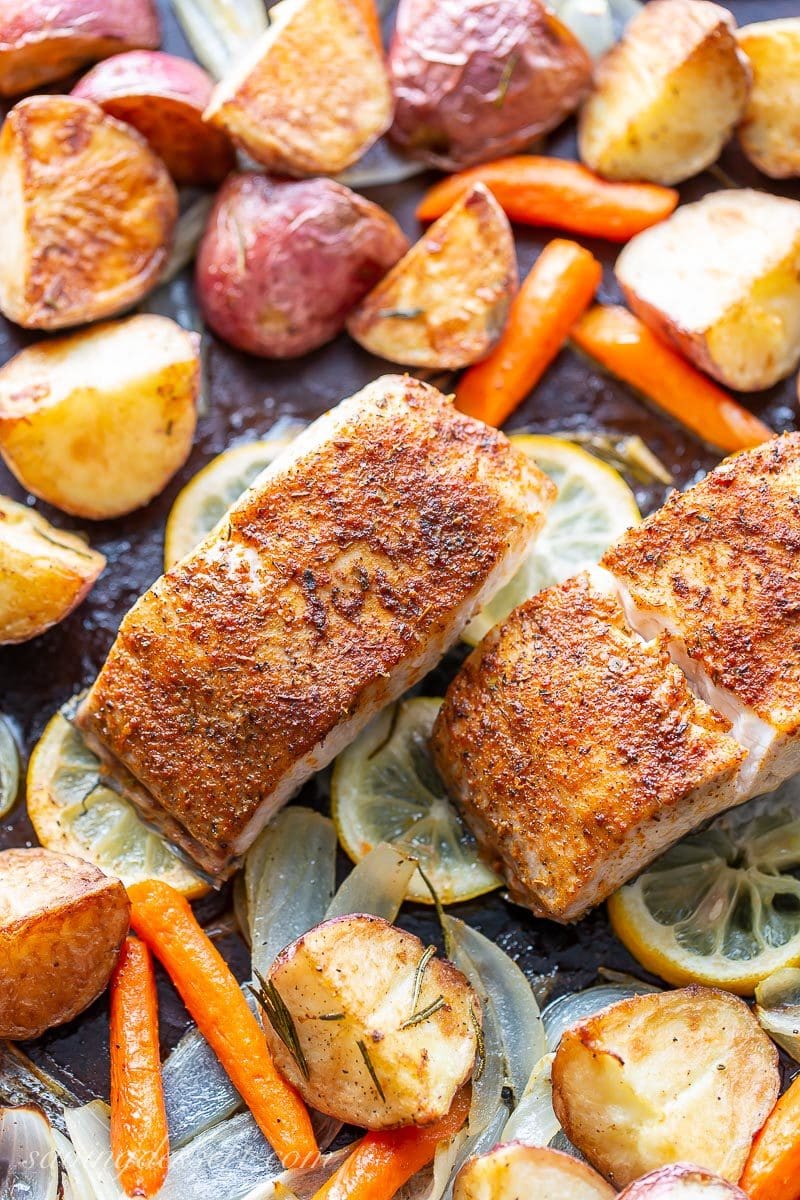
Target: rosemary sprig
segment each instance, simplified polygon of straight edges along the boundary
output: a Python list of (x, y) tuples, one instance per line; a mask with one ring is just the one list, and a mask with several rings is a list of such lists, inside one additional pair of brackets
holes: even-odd
[(336, 1013), (320, 1014), (315, 1018), (322, 1021), (337, 1021), (344, 1020), (346, 1015), (343, 1011)]
[(424, 1008), (415, 1012), (405, 1021), (399, 1027), (400, 1030), (404, 1030), (414, 1026), (428, 1019), (438, 1011), (445, 1006), (445, 1000), (442, 994)]
[(387, 308), (378, 310), (378, 317), (385, 318), (412, 320), (424, 315), (425, 309), (418, 307), (398, 307), (396, 308)]
[(386, 1097), (365, 1042), (359, 1039), (356, 1043), (371, 1077), (375, 1087), (382, 1101), (386, 1102)]
[(500, 108), (504, 105), (515, 69), (519, 60), (519, 54), (511, 54), (504, 65), (498, 86), (497, 94), (493, 102), (496, 107)]
[(450, 951), (447, 927), (444, 919), (445, 913), (443, 905), (432, 883), (426, 874), (418, 860), (417, 861), (417, 869), (425, 885), (431, 896), (434, 906), (443, 934), (445, 945), (445, 951), (448, 957), (452, 957)]
[(435, 945), (429, 945), (424, 951), (415, 970), (411, 1009), (411, 1017), (408, 1019), (413, 1019), (416, 1012), (420, 996), (424, 974), (428, 964), (437, 951)]
[(250, 988), (276, 1033), (295, 1060), (305, 1079), (309, 1079), (309, 1068), (293, 1019), (274, 982), (265, 980), (259, 973), (255, 972), (259, 986), (258, 990)]

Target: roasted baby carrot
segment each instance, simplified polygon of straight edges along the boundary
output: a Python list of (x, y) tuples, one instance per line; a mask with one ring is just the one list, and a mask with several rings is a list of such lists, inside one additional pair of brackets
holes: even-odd
[(466, 370), (456, 389), (456, 405), (463, 413), (499, 427), (537, 383), (566, 341), (573, 325), (591, 302), (602, 277), (602, 266), (587, 249), (571, 241), (556, 239), (546, 246), (523, 283), (512, 305), (503, 335), (488, 358)]
[(437, 1145), (457, 1133), (465, 1123), (469, 1110), (469, 1088), (464, 1088), (458, 1093), (448, 1114), (436, 1123), (423, 1127), (409, 1126), (393, 1130), (369, 1133), (357, 1144), (351, 1153), (327, 1182), (314, 1196), (312, 1200), (389, 1200), (419, 1170), (433, 1160)]
[(164, 966), (203, 1036), (209, 1042), (262, 1132), (287, 1168), (313, 1164), (319, 1153), (307, 1109), (296, 1090), (276, 1071), (263, 1033), (232, 973), (196, 920), (186, 899), (170, 886), (161, 881), (149, 881), (130, 886), (131, 924)]
[(418, 219), (425, 221), (436, 219), (477, 182), (482, 182), (491, 190), (510, 219), (519, 223), (551, 227), (621, 243), (670, 215), (679, 202), (676, 190), (653, 184), (608, 182), (577, 163), (567, 160), (537, 156), (514, 156), (469, 169), (444, 179), (428, 192), (417, 209)]
[(773, 431), (649, 330), (636, 316), (620, 306), (596, 306), (588, 311), (573, 327), (570, 336), (576, 346), (603, 365), (613, 374), (634, 387), (707, 443), (725, 452), (734, 452), (760, 444), (774, 436)]
[(777, 1103), (755, 1140), (739, 1185), (751, 1200), (800, 1200), (800, 1075), (793, 1082)]
[(169, 1155), (168, 1131), (161, 1076), (156, 985), (151, 956), (146, 945), (129, 936), (123, 944), (111, 983), (110, 1006), (111, 1118), (111, 1148), (116, 1171), (123, 1190), (129, 1197), (152, 1197), (158, 1192), (166, 1177)]

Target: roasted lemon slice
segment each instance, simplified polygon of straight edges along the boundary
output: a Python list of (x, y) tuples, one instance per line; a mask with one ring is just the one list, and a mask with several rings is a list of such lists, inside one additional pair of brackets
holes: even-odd
[(178, 857), (161, 837), (142, 822), (131, 804), (103, 782), (99, 762), (69, 721), (59, 712), (51, 719), (31, 756), (27, 781), (27, 805), (30, 818), (40, 842), (47, 848), (75, 855), (118, 877), (127, 886), (139, 881), (157, 879), (167, 882), (189, 898), (197, 897), (208, 890), (207, 884)]
[(290, 443), (302, 428), (298, 423), (297, 427), (288, 426), (270, 438), (234, 446), (218, 455), (196, 474), (177, 496), (169, 515), (165, 532), (164, 557), (165, 570), (194, 549), (256, 478)]
[[(431, 759), (427, 744), (442, 700), (426, 698), (415, 698), (401, 702), (380, 714), (336, 760), (332, 780), (332, 813), (341, 844), (353, 861), (358, 862), (379, 842), (392, 842), (415, 856), (442, 903), (464, 901), (498, 887), (502, 881), (479, 858), (474, 839), (451, 804)], [(414, 874), (407, 898), (429, 904), (432, 897), (421, 876)]]
[(717, 986), (748, 996), (759, 982), (778, 969), (800, 965), (800, 881), (794, 873), (800, 868), (800, 784), (791, 780), (775, 792), (724, 814), (703, 832), (688, 837), (669, 850), (638, 877), (611, 897), (608, 904), (612, 925), (618, 937), (643, 966), (676, 986), (694, 983)]
[(515, 607), (541, 590), (565, 579), (588, 566), (596, 564), (608, 547), (628, 528), (642, 519), (634, 495), (622, 477), (611, 467), (579, 447), (557, 438), (541, 435), (513, 434), (510, 441), (529, 455), (558, 488), (558, 496), (550, 510), (543, 530), (511, 580), (471, 622), (462, 636), (472, 646), (482, 639), (492, 626), (505, 619)]

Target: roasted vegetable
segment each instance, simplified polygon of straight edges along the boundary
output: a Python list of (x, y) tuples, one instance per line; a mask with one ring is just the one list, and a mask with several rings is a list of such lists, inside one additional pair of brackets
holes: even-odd
[(595, 87), (581, 113), (578, 148), (583, 162), (606, 177), (619, 180), (646, 180), (671, 185), (691, 177), (713, 163), (745, 110), (751, 75), (746, 59), (737, 46), (734, 21), (728, 9), (705, 0), (651, 0), (629, 24), (622, 39), (601, 61), (595, 73)]
[(438, 220), (357, 307), (346, 323), (349, 332), (365, 349), (388, 360), (411, 366), (453, 370), (485, 358), (501, 335), (518, 282), (515, 246), (508, 220), (490, 192), (479, 183)]
[(111, 315), (137, 302), (155, 283), (167, 259), (178, 211), (177, 194), (165, 168), (137, 132), (108, 116), (90, 101), (50, 95), (27, 98), (12, 108), (0, 132), (0, 206), (4, 215), (4, 252), (0, 266), (0, 310), (10, 319), (29, 328), (58, 329)]
[(297, 940), (279, 954), (261, 990), (267, 1036), (277, 1066), (312, 1106), (343, 1121), (374, 1130), (433, 1123), (448, 1113), (457, 1092), (472, 1073), (480, 1027), (480, 1002), (462, 974), (453, 965), (434, 957), (434, 947), (426, 949), (418, 938), (377, 917), (359, 914), (326, 921)]
[(450, 171), (517, 151), (556, 126), (575, 109), (588, 90), (591, 80), (592, 62), (582, 45), (541, 0), (400, 0), (389, 59), (389, 66), (396, 111), (390, 136), (412, 156)]
[(457, 1176), (453, 1194), (454, 1200), (520, 1200), (525, 1196), (537, 1200), (612, 1200), (616, 1192), (591, 1167), (558, 1150), (512, 1142), (501, 1146), (468, 1161)]
[(107, 985), (128, 926), (130, 906), (122, 884), (83, 860), (38, 848), (0, 851), (0, 944), (4, 948), (0, 978), (0, 1037), (13, 1040), (35, 1038), (52, 1027), (68, 1021), (86, 1008)]
[(795, 371), (800, 360), (800, 203), (758, 191), (730, 189), (709, 194), (696, 203), (681, 206), (668, 220), (636, 237), (619, 255), (616, 275), (631, 309), (656, 333), (672, 342), (689, 360), (728, 387), (743, 391), (762, 390)]
[(734, 1182), (739, 1179), (753, 1140), (776, 1101), (781, 1083), (776, 1050), (744, 1002), (724, 991), (697, 987), (640, 995), (618, 1002), (563, 1033), (552, 1068), (554, 1111), (569, 1138), (612, 1183), (621, 1188), (652, 1170), (673, 1162), (691, 1162)]
[(800, 126), (797, 115), (800, 104), (800, 16), (751, 24), (739, 30), (737, 36), (738, 44), (747, 56), (753, 71), (753, 86), (738, 134), (742, 148), (749, 159), (764, 173), (774, 178), (785, 178), (800, 175)]
[(33, 509), (0, 496), (0, 644), (21, 642), (36, 636), (65, 618), (87, 595), (105, 565), (105, 558), (75, 535), (55, 528)]
[(85, 64), (131, 48), (155, 48), (160, 44), (160, 30), (155, 0), (127, 0), (123, 3), (98, 3), (94, 0), (60, 0), (55, 4), (48, 0), (5, 0), (0, 9), (0, 95), (11, 96), (34, 90), (50, 82), (66, 77)]
[(271, 25), (237, 69), (215, 88), (205, 119), (225, 131), (255, 159), (269, 168), (288, 175), (338, 174), (356, 161), (390, 125), (392, 108), (388, 77), (382, 54), (356, 0), (287, 0), (271, 9)]
[(303, 354), (332, 339), (343, 327), (347, 314), (403, 255), (409, 244), (397, 223), (381, 208), (332, 180), (273, 181), (259, 173), (235, 174), (221, 189), (200, 247), (197, 265), (197, 291), (205, 319), (214, 331), (237, 348), (268, 357), (287, 357)]
[[(676, 1164), (661, 1168), (630, 1184), (617, 1200), (747, 1200), (746, 1194), (733, 1184), (701, 1168), (685, 1164)], [(772, 1196), (770, 1200), (778, 1200), (778, 1196)]]
[(99, 63), (73, 88), (72, 95), (95, 102), (109, 115), (135, 128), (147, 141), (153, 151), (162, 159), (177, 184), (198, 186), (219, 184), (236, 164), (233, 147), (226, 135), (201, 119), (213, 91), (213, 80), (200, 66), (186, 59), (160, 52), (132, 51)]
[(141, 506), (158, 494), (189, 455), (195, 429), (200, 370), (199, 339), (166, 317), (143, 314), (26, 348), (0, 369), (0, 455), (25, 488), (70, 514), (96, 519), (119, 516)]

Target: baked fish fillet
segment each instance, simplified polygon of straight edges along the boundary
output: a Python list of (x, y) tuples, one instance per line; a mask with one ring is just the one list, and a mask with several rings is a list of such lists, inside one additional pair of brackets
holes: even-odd
[(139, 783), (132, 797), (148, 817), (210, 873), (224, 878), (273, 814), (311, 774), (325, 766), (383, 706), (395, 699), (432, 667), (475, 613), (510, 576), (542, 522), (555, 488), (502, 434), (459, 413), (441, 392), (407, 377), (390, 376), (377, 381), (315, 422), (254, 484), (199, 547), (158, 580), (125, 617), (111, 652), (79, 713), (79, 724), (104, 756), (122, 763)]
[(692, 695), (681, 672), (670, 661), (665, 640), (646, 643), (628, 629), (618, 600), (595, 587), (586, 572), (535, 596), (485, 637), (450, 686), (433, 732), (432, 748), (439, 771), (491, 863), (505, 875), (511, 896), (539, 915), (571, 922), (599, 903), (676, 840), (735, 802), (736, 777), (747, 754), (728, 732), (728, 722)]
[(644, 637), (666, 634), (672, 658), (685, 673), (693, 690), (731, 720), (733, 734), (750, 751), (740, 778), (738, 799), (768, 791), (800, 769), (800, 434), (792, 432), (729, 459), (685, 493), (674, 493), (663, 508), (625, 535), (605, 556), (602, 564), (612, 574), (630, 625)]

